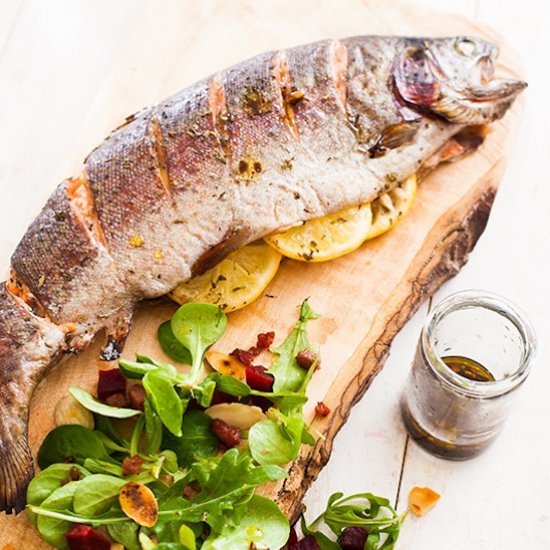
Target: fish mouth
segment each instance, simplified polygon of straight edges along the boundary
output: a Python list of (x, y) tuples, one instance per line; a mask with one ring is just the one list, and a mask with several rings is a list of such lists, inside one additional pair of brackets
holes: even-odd
[(517, 96), (526, 88), (527, 83), (521, 80), (495, 78), (495, 66), (499, 51), (497, 46), (487, 42), (464, 37), (455, 39), (452, 49), (448, 41), (445, 48), (433, 49), (428, 45), (412, 45), (402, 55), (394, 70), (394, 81), (398, 93), (406, 103), (425, 113), (430, 113), (453, 123), (471, 125), (486, 124), (502, 118)]

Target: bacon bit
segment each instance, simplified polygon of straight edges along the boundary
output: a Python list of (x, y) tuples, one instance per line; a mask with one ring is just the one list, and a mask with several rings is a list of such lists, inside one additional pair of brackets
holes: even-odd
[(342, 532), (338, 539), (338, 542), (342, 549), (343, 550), (363, 550), (366, 541), (368, 536), (368, 533), (366, 529), (362, 527), (351, 526), (345, 528)]
[(414, 487), (409, 494), (409, 506), (411, 510), (415, 515), (420, 517), (424, 515), (432, 508), (433, 508), (440, 498), (438, 493), (427, 487), (419, 488), (421, 487)]
[(139, 473), (143, 464), (143, 459), (137, 455), (125, 457), (122, 463), (122, 474), (124, 478), (131, 475), (135, 475)]
[(159, 479), (161, 481), (167, 485), (170, 486), (174, 484), (174, 476), (173, 476), (169, 474), (163, 473), (164, 474), (160, 474)]
[(145, 409), (145, 404), (146, 392), (141, 384), (133, 384), (128, 390), (128, 395), (130, 402), (131, 407), (137, 410), (144, 411)]
[(251, 365), (246, 367), (246, 382), (251, 388), (260, 391), (269, 392), (273, 390), (274, 379), (273, 375), (266, 373), (267, 369), (262, 366), (255, 366)]
[(322, 402), (318, 402), (315, 408), (315, 412), (317, 416), (325, 417), (329, 415), (331, 411), (329, 407)]
[(100, 533), (88, 525), (78, 524), (80, 525), (74, 525), (65, 535), (66, 540), (70, 550), (110, 550), (110, 542)]
[(275, 333), (272, 331), (264, 333), (257, 334), (257, 339), (256, 348), (263, 349), (267, 349), (274, 343)]
[(193, 481), (185, 486), (183, 490), (183, 497), (190, 500), (191, 499), (197, 496), (201, 491), (199, 484), (195, 481)]
[(68, 455), (61, 460), (61, 463), (74, 463), (76, 462), (76, 458), (72, 455)]
[(229, 355), (236, 357), (241, 363), (247, 367), (251, 367), (253, 359), (257, 356), (252, 353), (248, 351), (239, 348), (235, 348)]
[(134, 248), (139, 248), (143, 246), (144, 244), (144, 240), (142, 236), (138, 234), (133, 234), (135, 235), (131, 235), (128, 239), (129, 245)]
[[(317, 354), (310, 350), (304, 349), (297, 354), (295, 359), (300, 367), (306, 370), (310, 368), (318, 358)], [(318, 361), (316, 368), (319, 368), (320, 361)]]
[(71, 480), (72, 481), (76, 481), (80, 480), (81, 476), (81, 474), (77, 467), (72, 466), (69, 472), (69, 476)]
[(109, 396), (103, 401), (107, 404), (114, 407), (125, 408), (130, 404), (125, 394), (121, 393), (117, 393)]
[(240, 442), (240, 429), (232, 426), (220, 419), (213, 419), (210, 424), (210, 428), (212, 432), (218, 439), (222, 443), (227, 447), (230, 448), (236, 447)]
[(119, 368), (104, 370), (99, 370), (98, 376), (97, 393), (99, 400), (106, 402), (107, 398), (115, 394), (125, 394), (126, 390), (126, 380)]

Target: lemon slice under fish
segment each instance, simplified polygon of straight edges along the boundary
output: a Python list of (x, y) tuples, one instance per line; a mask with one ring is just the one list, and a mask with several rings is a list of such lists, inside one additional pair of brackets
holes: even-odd
[(371, 203), (368, 203), (319, 218), (307, 221), (282, 233), (270, 235), (263, 240), (284, 256), (301, 261), (314, 262), (328, 261), (352, 252), (367, 240), (378, 236), (392, 228), (410, 209), (416, 193), (416, 178), (414, 174), (392, 190), (384, 194)]
[(417, 184), (416, 175), (413, 174), (392, 190), (386, 193), (371, 203), (372, 216), (372, 225), (366, 237), (366, 240), (376, 237), (386, 232), (394, 226), (399, 220), (405, 216), (411, 207), (415, 197), (417, 188)]
[(248, 245), (231, 253), (211, 270), (176, 287), (170, 296), (173, 300), (181, 304), (193, 301), (209, 303), (216, 305), (227, 312), (233, 311), (244, 307), (259, 297), (277, 272), (281, 259), (281, 255), (263, 242), (259, 241)]
[(264, 239), (268, 244), (284, 256), (297, 260), (312, 262), (320, 262), (330, 260), (351, 252), (358, 248), (364, 241), (367, 233), (372, 223), (372, 213), (369, 205), (360, 205), (325, 216), (307, 221), (282, 233), (271, 235)]

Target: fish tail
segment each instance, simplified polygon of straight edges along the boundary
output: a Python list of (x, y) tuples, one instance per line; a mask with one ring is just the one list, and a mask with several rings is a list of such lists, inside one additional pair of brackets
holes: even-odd
[(25, 507), (27, 486), (34, 474), (31, 452), (28, 441), (28, 422), (30, 401), (36, 385), (60, 354), (66, 334), (58, 327), (46, 319), (36, 316), (22, 298), (14, 294), (6, 283), (0, 283), (0, 510), (8, 513), (19, 512)]

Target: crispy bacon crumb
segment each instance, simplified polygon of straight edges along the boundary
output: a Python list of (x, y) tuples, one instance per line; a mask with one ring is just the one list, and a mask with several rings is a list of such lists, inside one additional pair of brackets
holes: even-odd
[(230, 425), (220, 419), (213, 419), (210, 425), (211, 432), (217, 437), (217, 439), (227, 447), (230, 448), (236, 447), (240, 442), (240, 429)]
[(316, 415), (320, 416), (325, 417), (329, 415), (331, 411), (330, 411), (329, 407), (322, 402), (318, 402), (315, 408), (315, 411)]
[(122, 463), (122, 475), (125, 477), (138, 474), (141, 470), (143, 463), (143, 459), (137, 455), (132, 456), (125, 457)]
[[(304, 369), (309, 369), (318, 358), (317, 354), (310, 350), (304, 349), (299, 352), (296, 356), (296, 360), (299, 366)], [(319, 368), (320, 362), (318, 360), (316, 368)]]

